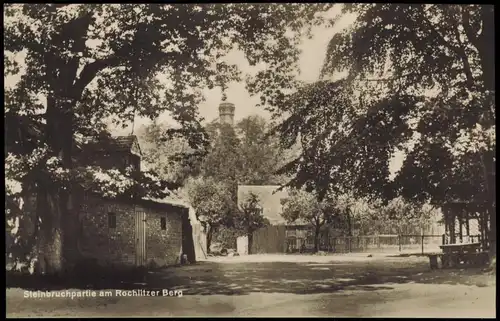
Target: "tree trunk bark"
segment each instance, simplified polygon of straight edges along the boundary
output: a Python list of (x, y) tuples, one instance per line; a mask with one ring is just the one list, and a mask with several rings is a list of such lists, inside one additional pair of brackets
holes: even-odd
[[(481, 17), (483, 21), (482, 31), (479, 40), (479, 50), (481, 65), (483, 76), (484, 89), (488, 91), (495, 91), (495, 55), (494, 36), (494, 6), (483, 6), (481, 9)], [(489, 220), (490, 224), (488, 236), (490, 263), (496, 256), (496, 190), (496, 183), (494, 175), (495, 169), (493, 158), (485, 155), (486, 159), (482, 159), (485, 172), (485, 178), (487, 185), (488, 199), (487, 214), (484, 219)], [(491, 110), (493, 114), (489, 116), (493, 119), (487, 119), (491, 122), (495, 122), (494, 107)], [(486, 221), (485, 227), (488, 226)]]
[[(42, 177), (37, 183), (37, 215), (40, 220), (40, 231), (38, 241), (39, 263), (40, 272), (44, 274), (56, 274), (69, 271), (78, 258), (77, 237), (75, 219), (72, 215), (72, 197), (70, 185), (64, 187), (52, 182), (49, 177)], [(52, 96), (47, 97), (46, 127), (45, 138), (50, 150), (50, 155), (62, 158), (63, 169), (72, 169), (72, 150), (73, 136), (71, 104)]]
[(40, 187), (37, 193), (37, 216), (39, 229), (37, 246), (38, 252), (38, 274), (51, 275), (61, 272), (64, 266), (63, 257), (63, 231), (61, 221), (61, 212), (58, 205), (57, 194), (49, 192)]
[(494, 32), (495, 28), (494, 17), (494, 7), (492, 6), (486, 5), (481, 8), (481, 17), (483, 21), (482, 30), (479, 39), (479, 43), (478, 50), (480, 58), (481, 67), (483, 74), (482, 79), (483, 77), (484, 86), (486, 90), (495, 90), (495, 46), (493, 45), (495, 40)]
[(459, 235), (460, 241), (460, 243), (463, 243), (463, 224), (462, 213), (464, 212), (460, 211), (458, 215), (459, 215), (458, 217), (459, 229), (460, 237)]
[(247, 234), (248, 242), (248, 254), (252, 254), (253, 235), (253, 233), (249, 231)]
[[(80, 256), (78, 249), (78, 220), (73, 214), (73, 198), (71, 184), (63, 188), (61, 186), (53, 187), (50, 181), (43, 182), (39, 180), (37, 186), (37, 219), (40, 219), (37, 247), (41, 272), (50, 274), (62, 272), (73, 265)], [(44, 137), (49, 149), (50, 155), (62, 158), (63, 168), (70, 170), (73, 166), (72, 162), (74, 106), (80, 98), (85, 87), (93, 78), (98, 70), (86, 73), (86, 77), (75, 82), (81, 58), (75, 57), (69, 59), (61, 57), (58, 53), (48, 49), (43, 56), (46, 69), (46, 80), (52, 93), (47, 96), (47, 110), (45, 114), (46, 123)], [(60, 43), (65, 40), (73, 41), (73, 52), (84, 52), (87, 31), (92, 19), (93, 14), (89, 13), (65, 25), (59, 35), (51, 39), (56, 43)], [(85, 69), (93, 64), (89, 64)]]
[(347, 216), (348, 232), (348, 236), (351, 237), (352, 235), (352, 229), (351, 216), (349, 211), (347, 212)]
[(207, 254), (210, 254), (211, 252), (210, 246), (211, 246), (213, 231), (213, 227), (210, 225), (208, 225), (207, 228), (206, 238)]
[(314, 242), (314, 253), (317, 253), (319, 251), (320, 235), (320, 228), (318, 225), (315, 229)]
[(481, 245), (483, 249), (483, 250), (487, 248), (488, 244), (487, 243), (488, 235), (487, 237), (485, 223), (487, 220), (487, 213), (485, 210), (481, 210), (481, 211), (479, 215), (479, 222), (481, 238)]
[[(484, 225), (486, 230), (485, 233), (485, 237), (488, 237), (489, 254), (490, 262), (492, 262), (496, 257), (496, 187), (496, 183), (493, 174), (495, 170), (494, 165), (493, 157), (490, 153), (486, 152), (481, 155), (481, 160), (483, 168), (483, 172), (486, 188), (486, 209), (484, 217), (485, 223)], [(489, 230), (488, 227), (488, 220), (489, 222)]]
[(490, 262), (492, 262), (496, 257), (496, 208), (492, 206), (491, 206), (489, 210), (490, 221), (489, 242), (489, 252)]
[(465, 211), (465, 216), (466, 232), (468, 237), (470, 237), (470, 216), (468, 211), (466, 209)]

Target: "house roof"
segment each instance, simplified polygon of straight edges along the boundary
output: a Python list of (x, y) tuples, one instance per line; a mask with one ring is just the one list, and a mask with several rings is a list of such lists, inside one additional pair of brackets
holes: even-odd
[[(238, 204), (240, 206), (250, 192), (258, 196), (259, 202), (263, 209), (263, 216), (267, 218), (272, 225), (291, 225), (293, 224), (287, 224), (286, 220), (281, 216), (282, 210), (281, 200), (288, 197), (288, 191), (284, 189), (279, 191), (278, 190), (280, 186), (276, 185), (238, 185)], [(293, 225), (303, 225), (308, 223), (302, 221), (296, 221)]]
[(116, 151), (128, 151), (132, 148), (134, 143), (137, 139), (135, 135), (130, 135), (132, 136), (118, 136), (113, 138), (111, 142), (111, 148)]
[(141, 155), (140, 147), (136, 135), (130, 135), (128, 136), (103, 137), (102, 137), (96, 142), (92, 143), (92, 148), (94, 151), (121, 152), (130, 151), (139, 155)]

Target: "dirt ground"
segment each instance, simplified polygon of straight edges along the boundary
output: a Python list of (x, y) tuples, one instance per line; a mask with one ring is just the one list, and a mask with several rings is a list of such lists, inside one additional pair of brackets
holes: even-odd
[[(27, 298), (27, 290), (19, 288), (7, 288), (7, 317), (66, 316), (76, 317), (149, 316), (307, 316), (358, 317), (447, 317), (451, 318), (472, 317), (482, 318), (495, 317), (496, 291), (496, 276), (483, 273), (479, 269), (430, 271), (426, 257), (392, 257), (357, 255), (316, 256), (308, 255), (253, 255), (249, 256), (216, 258), (198, 264), (150, 272), (146, 278), (128, 288), (156, 291), (182, 291), (182, 296), (169, 297), (117, 296), (114, 288), (110, 297), (56, 298)], [(69, 292), (77, 293), (85, 289), (68, 289)], [(93, 289), (98, 294), (102, 289)]]

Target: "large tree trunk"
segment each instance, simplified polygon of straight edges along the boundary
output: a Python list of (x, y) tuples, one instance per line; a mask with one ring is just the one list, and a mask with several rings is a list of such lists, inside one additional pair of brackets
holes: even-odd
[(496, 168), (495, 170), (495, 165), (492, 161), (492, 166), (490, 166), (488, 175), (489, 183), (488, 185), (489, 189), (489, 206), (488, 211), (490, 224), (489, 245), (489, 252), (490, 262), (496, 261), (496, 187), (495, 174)]
[(485, 236), (488, 240), (490, 263), (496, 258), (496, 192), (495, 171), (493, 157), (492, 152), (486, 152), (481, 155), (481, 161), (483, 169), (483, 173), (486, 187), (486, 209), (484, 217), (485, 223), (485, 227), (487, 231)]
[[(84, 89), (96, 75), (98, 71), (106, 66), (96, 62), (85, 66), (77, 80), (77, 75), (80, 64), (80, 59), (78, 55), (69, 58), (62, 56), (49, 45), (44, 53), (44, 61), (46, 69), (46, 81), (51, 93), (47, 97), (47, 104), (45, 134), (45, 141), (50, 149), (50, 155), (62, 158), (64, 169), (72, 169), (73, 121), (74, 106), (80, 99)], [(79, 258), (78, 245), (77, 220), (72, 214), (73, 195), (69, 185), (64, 189), (59, 186), (54, 188), (50, 181), (38, 181), (37, 200), (37, 215), (41, 220), (39, 227), (38, 247), (40, 268), (41, 273), (57, 273), (69, 268)], [(64, 26), (60, 33), (52, 38), (52, 43), (58, 45), (66, 41), (72, 42), (71, 50), (75, 53), (84, 51), (87, 31), (92, 19), (92, 13), (90, 12), (72, 21)]]
[[(57, 274), (68, 271), (76, 261), (78, 254), (76, 229), (72, 229), (75, 225), (75, 219), (72, 215), (72, 198), (70, 185), (63, 187), (53, 183), (49, 177), (41, 176), (37, 183), (37, 215), (40, 220), (38, 244), (40, 272), (44, 274)], [(53, 96), (49, 96), (47, 100), (46, 127), (45, 138), (50, 150), (49, 155), (62, 158), (63, 169), (72, 169), (72, 150), (73, 136), (71, 104)]]
[(63, 254), (63, 233), (61, 213), (60, 209), (58, 205), (57, 194), (50, 192), (39, 186), (37, 193), (37, 205), (38, 237), (37, 241), (38, 257), (38, 273), (43, 274), (55, 274), (60, 272), (64, 269)]
[[(495, 31), (494, 24), (494, 7), (489, 5), (485, 5), (481, 7), (481, 16), (483, 24), (481, 33), (478, 39), (478, 50), (481, 64), (483, 85), (485, 90), (494, 92), (495, 88), (495, 55), (494, 36)], [(490, 261), (493, 261), (496, 257), (496, 192), (495, 169), (495, 165), (493, 161), (493, 155), (485, 155), (486, 159), (482, 159), (485, 172), (485, 179), (487, 184), (488, 202), (487, 214), (485, 219), (489, 219), (490, 227), (488, 236)], [(488, 119), (484, 120), (488, 123), (495, 123), (495, 109), (492, 105)]]
[(72, 216), (72, 211), (68, 205), (68, 192), (44, 190), (40, 188), (37, 193), (38, 204), (37, 209), (38, 228), (37, 235), (37, 244), (39, 265), (38, 266), (38, 273), (45, 274), (59, 274), (72, 271), (80, 256), (77, 245), (78, 239), (77, 218)]
[(495, 38), (494, 7), (493, 5), (484, 5), (481, 9), (481, 17), (483, 21), (482, 30), (478, 39), (478, 50), (480, 58), (481, 67), (483, 74), (483, 83), (486, 90), (495, 91), (495, 48), (494, 44)]

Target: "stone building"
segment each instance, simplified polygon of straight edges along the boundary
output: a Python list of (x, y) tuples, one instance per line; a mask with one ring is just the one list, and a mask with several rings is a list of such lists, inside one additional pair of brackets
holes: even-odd
[[(193, 262), (205, 256), (206, 250), (200, 240), (200, 224), (187, 205), (170, 198), (162, 200), (144, 199), (138, 200), (116, 199), (106, 199), (87, 192), (73, 193), (73, 212), (74, 218), (70, 220), (71, 230), (74, 234), (70, 250), (78, 254), (70, 265), (89, 260), (103, 266), (166, 266), (181, 263), (182, 254), (186, 254), (189, 261)], [(123, 169), (131, 165), (135, 170), (140, 171), (141, 152), (136, 136), (123, 136), (102, 139), (94, 147), (90, 146), (85, 150), (79, 150), (76, 154), (85, 163), (99, 165), (104, 168), (114, 168)], [(24, 235), (34, 235), (35, 225), (36, 195), (24, 199), (23, 211), (27, 214), (24, 220), (18, 224)], [(47, 253), (57, 253), (57, 251), (45, 251), (41, 247), (38, 251), (38, 264), (42, 265), (46, 262), (54, 262), (55, 258), (47, 257)]]

